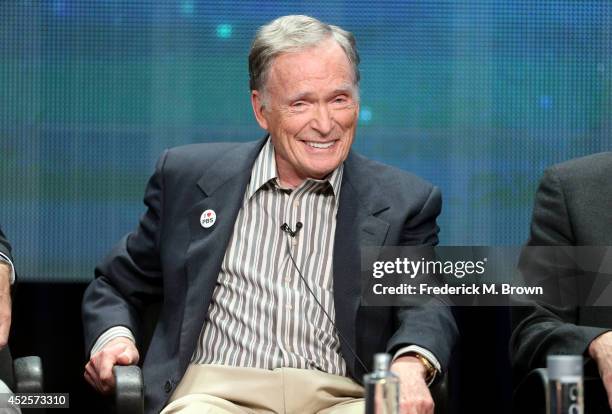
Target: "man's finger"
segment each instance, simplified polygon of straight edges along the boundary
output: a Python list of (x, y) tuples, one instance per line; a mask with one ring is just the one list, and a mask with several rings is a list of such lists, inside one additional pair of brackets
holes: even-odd
[(118, 360), (112, 354), (111, 355), (107, 355), (103, 358), (101, 360), (97, 371), (101, 386), (101, 392), (107, 393), (113, 390), (115, 386), (115, 381), (112, 369)]
[(95, 387), (97, 384), (98, 379), (97, 378), (97, 373), (94, 367), (91, 363), (92, 362), (88, 362), (85, 367), (85, 372), (92, 381), (90, 384)]
[(119, 355), (118, 356), (116, 362), (120, 365), (129, 365), (137, 363), (137, 354), (133, 352), (133, 350), (128, 347)]
[(612, 409), (612, 374), (604, 373), (601, 374), (601, 375), (604, 386), (608, 397), (608, 401), (610, 409)]
[(99, 392), (102, 392), (102, 383), (96, 370), (95, 366), (90, 362), (86, 365), (85, 370), (85, 377), (88, 381), (91, 386)]
[(598, 363), (599, 367), (600, 376), (604, 386), (608, 398), (609, 406), (612, 410), (612, 363), (607, 359), (600, 359)]
[(117, 347), (111, 347), (104, 349), (97, 353), (91, 358), (90, 362), (93, 369), (93, 377), (97, 384), (96, 388), (102, 393), (107, 394), (113, 390), (115, 385), (114, 377), (112, 371), (113, 366), (116, 364), (118, 351)]
[(84, 375), (85, 380), (95, 389), (98, 391), (99, 391), (99, 387), (97, 382), (92, 376), (92, 375), (89, 371), (85, 370)]

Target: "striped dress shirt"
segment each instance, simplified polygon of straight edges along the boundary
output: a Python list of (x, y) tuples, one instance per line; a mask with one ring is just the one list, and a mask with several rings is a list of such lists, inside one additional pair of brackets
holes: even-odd
[[(191, 363), (213, 364), (270, 369), (285, 367), (320, 370), (337, 375), (346, 375), (346, 365), (340, 352), (340, 342), (333, 325), (322, 310), (334, 319), (332, 263), (339, 193), (341, 185), (343, 166), (338, 167), (326, 180), (308, 179), (295, 189), (291, 190), (281, 188), (277, 175), (273, 144), (268, 140), (253, 165), (251, 178), (226, 251), (203, 329)], [(304, 224), (294, 237), (280, 229), (285, 222), (295, 231), (298, 221)], [(301, 272), (312, 293), (301, 278), (297, 269)]]

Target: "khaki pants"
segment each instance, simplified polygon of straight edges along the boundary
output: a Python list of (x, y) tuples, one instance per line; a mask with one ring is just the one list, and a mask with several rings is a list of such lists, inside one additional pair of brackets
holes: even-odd
[(183, 378), (161, 414), (269, 414), (274, 413), (297, 414), (364, 414), (363, 387), (348, 378), (313, 370), (289, 368), (280, 368), (272, 370), (214, 365), (191, 364), (188, 368)]

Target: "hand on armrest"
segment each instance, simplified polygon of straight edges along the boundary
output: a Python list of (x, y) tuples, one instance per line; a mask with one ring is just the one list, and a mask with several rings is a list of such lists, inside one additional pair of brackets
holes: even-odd
[(103, 394), (111, 394), (115, 388), (115, 380), (112, 369), (116, 365), (128, 365), (137, 364), (139, 360), (139, 353), (133, 341), (124, 337), (119, 337), (110, 341), (100, 350), (92, 355), (85, 367), (85, 371), (84, 376), (88, 383), (92, 385), (97, 391)]
[(433, 414), (434, 410), (434, 403), (432, 397), (425, 380), (427, 373), (421, 361), (413, 356), (401, 356), (392, 363), (391, 370), (400, 378), (400, 413), (429, 414)]

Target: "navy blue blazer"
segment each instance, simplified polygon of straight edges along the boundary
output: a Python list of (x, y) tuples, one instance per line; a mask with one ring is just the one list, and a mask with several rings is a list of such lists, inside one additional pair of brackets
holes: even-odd
[[(146, 210), (135, 230), (123, 238), (96, 269), (96, 276), (84, 294), (83, 309), (86, 347), (88, 352), (101, 333), (113, 326), (127, 326), (139, 339), (142, 314), (150, 303), (161, 302), (161, 311), (143, 365), (146, 412), (159, 412), (185, 372), (203, 326), (220, 268), (251, 173), (251, 168), (265, 140), (247, 143), (194, 144), (167, 150), (159, 160), (145, 192)], [(336, 324), (345, 338), (341, 343), (341, 351), (351, 376), (360, 383), (364, 372), (347, 347), (347, 341), (366, 364), (370, 364), (374, 353), (386, 350), (392, 352), (407, 344), (416, 344), (433, 352), (443, 367), (447, 366), (457, 335), (456, 325), (449, 309), (443, 306), (416, 308), (360, 307), (360, 246), (437, 244), (439, 229), (435, 221), (441, 210), (441, 196), (437, 188), (412, 174), (368, 160), (351, 151), (345, 163), (338, 211), (334, 250), (333, 271)], [(200, 214), (207, 209), (215, 210), (218, 219), (213, 227), (203, 228), (199, 222)]]

